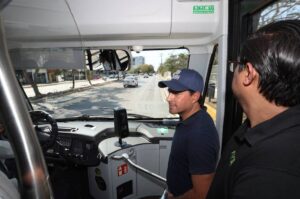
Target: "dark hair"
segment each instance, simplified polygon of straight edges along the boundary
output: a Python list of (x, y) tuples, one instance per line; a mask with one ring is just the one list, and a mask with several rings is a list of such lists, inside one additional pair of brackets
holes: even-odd
[(285, 21), (280, 21), (269, 24), (261, 28), (248, 38), (244, 44), (241, 53), (241, 62), (244, 64), (250, 62), (260, 75), (259, 80), (259, 88), (260, 92), (268, 101), (273, 102), (277, 105), (287, 106), (289, 107), (294, 106), (300, 103), (300, 20), (287, 20)]

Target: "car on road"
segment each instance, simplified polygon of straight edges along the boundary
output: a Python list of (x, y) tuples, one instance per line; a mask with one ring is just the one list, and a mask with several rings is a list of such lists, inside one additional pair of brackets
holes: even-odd
[(131, 76), (127, 76), (123, 81), (123, 84), (124, 88), (129, 87), (137, 87), (138, 85), (138, 81), (135, 77)]
[(109, 76), (110, 80), (111, 79), (115, 78), (115, 76), (116, 75), (112, 74), (110, 75)]
[(135, 74), (131, 77), (133, 77), (137, 80), (138, 80), (138, 76), (139, 75)]

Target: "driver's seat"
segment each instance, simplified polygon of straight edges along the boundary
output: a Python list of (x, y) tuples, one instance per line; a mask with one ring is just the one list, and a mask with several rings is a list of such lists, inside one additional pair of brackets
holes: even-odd
[(7, 177), (1, 170), (0, 173), (0, 198), (11, 199), (19, 199), (20, 197), (19, 191), (17, 189), (13, 182), (9, 179)]
[(4, 159), (9, 159), (14, 157), (13, 152), (10, 145), (8, 141), (0, 140), (0, 198), (14, 199), (18, 199), (21, 197), (17, 188), (17, 184), (12, 181), (15, 181), (17, 179), (8, 179), (7, 175), (4, 172), (6, 169), (2, 161), (6, 160)]
[(4, 140), (0, 140), (0, 198), (20, 198), (20, 195), (18, 190), (17, 187), (18, 186), (15, 178), (13, 179), (8, 179), (7, 174), (6, 176), (5, 171), (7, 171), (4, 164), (3, 165), (4, 160), (10, 159), (15, 157), (14, 156), (13, 151), (8, 141)]

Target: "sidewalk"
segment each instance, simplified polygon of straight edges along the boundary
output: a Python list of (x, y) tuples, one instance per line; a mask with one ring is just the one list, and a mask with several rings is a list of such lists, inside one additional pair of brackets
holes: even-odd
[[(160, 88), (161, 95), (163, 96), (163, 99), (165, 103), (167, 103), (166, 98), (167, 100), (167, 96), (169, 95), (169, 93), (167, 88)], [(157, 76), (157, 84), (159, 81), (163, 81), (170, 80), (170, 78), (164, 77), (159, 74)]]
[[(66, 91), (70, 90), (72, 86), (73, 86), (72, 81), (62, 81), (64, 82), (59, 82), (47, 84), (39, 84), (37, 85), (39, 90), (41, 94), (55, 93), (59, 92)], [(94, 79), (96, 80), (91, 80), (92, 85), (89, 84), (88, 80), (75, 80), (75, 87), (74, 89), (89, 87), (95, 85), (103, 85), (112, 82), (117, 81), (117, 79), (107, 79), (106, 81), (102, 79)], [(35, 94), (31, 85), (26, 85), (22, 87), (29, 98), (35, 96)]]

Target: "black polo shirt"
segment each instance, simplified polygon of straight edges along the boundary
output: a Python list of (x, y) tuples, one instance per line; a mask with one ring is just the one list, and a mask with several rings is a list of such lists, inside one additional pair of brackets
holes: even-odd
[(217, 161), (218, 160), (219, 144), (218, 134), (213, 121), (206, 111), (200, 110), (185, 120), (180, 122), (176, 127), (176, 130), (173, 138), (171, 150), (169, 158), (167, 174), (167, 178), (168, 190), (176, 197), (182, 195), (193, 187), (191, 175), (196, 175), (207, 174), (215, 172)]
[(207, 199), (270, 199), (281, 199), (300, 198), (300, 105), (287, 110), (271, 119), (260, 124), (250, 129), (248, 120), (240, 127), (225, 148), (218, 166), (216, 174), (208, 194)]

